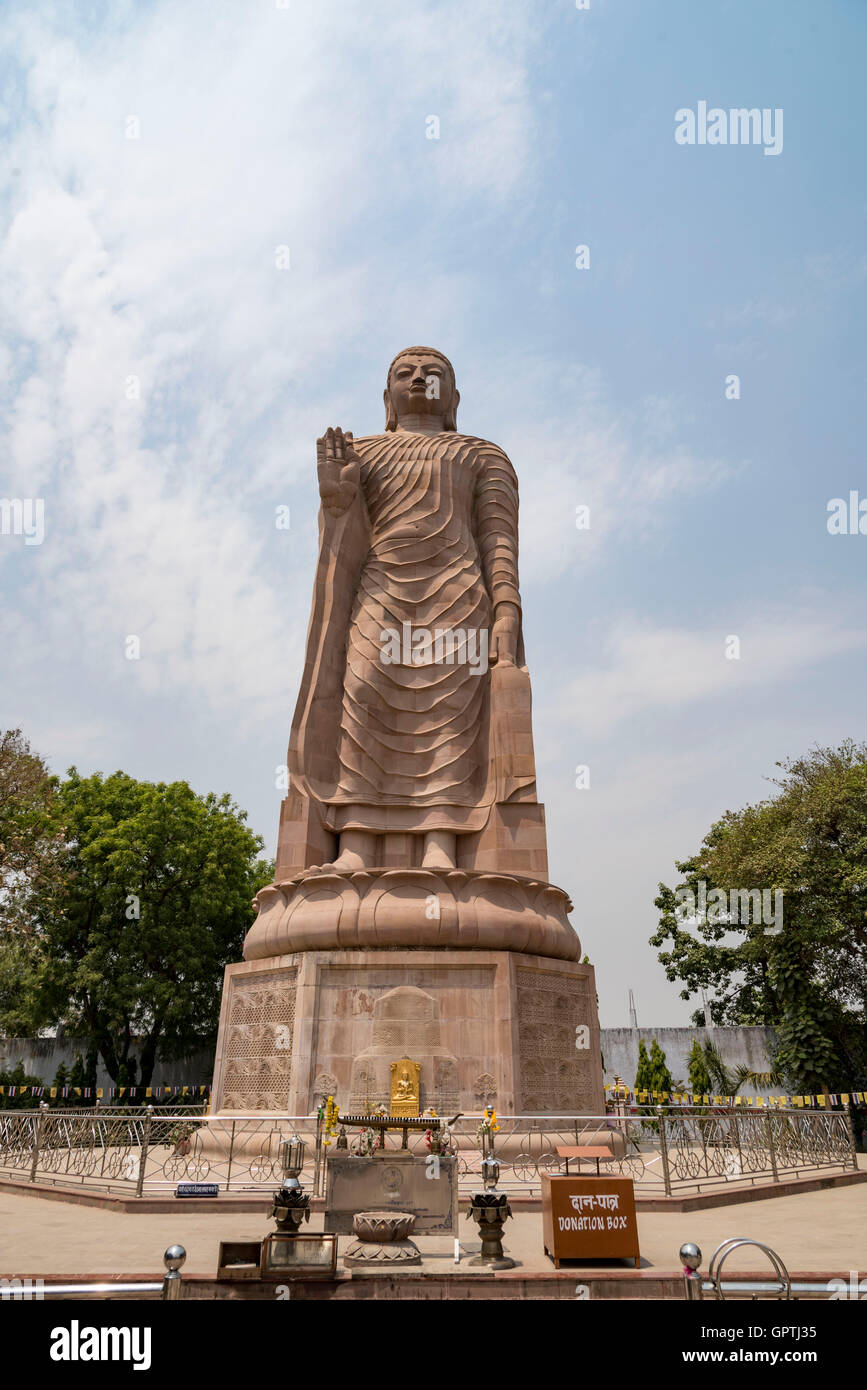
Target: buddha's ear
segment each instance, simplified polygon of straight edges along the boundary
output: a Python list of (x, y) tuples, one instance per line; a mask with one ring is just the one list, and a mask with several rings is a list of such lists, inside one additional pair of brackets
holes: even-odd
[(451, 406), (448, 413), (444, 419), (443, 424), (446, 431), (457, 431), (456, 420), (457, 411), (460, 401), (460, 394), (456, 387), (453, 393)]
[(386, 415), (385, 427), (386, 431), (395, 431), (397, 426), (397, 417), (392, 403), (389, 389), (387, 386), (383, 393)]

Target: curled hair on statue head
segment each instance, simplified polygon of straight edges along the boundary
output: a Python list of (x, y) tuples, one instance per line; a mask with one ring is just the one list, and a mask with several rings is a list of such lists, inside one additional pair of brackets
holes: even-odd
[(459, 398), (457, 393), (454, 369), (449, 359), (441, 351), (425, 346), (413, 346), (402, 350), (393, 358), (388, 369), (384, 397), (386, 412), (385, 431), (396, 431), (398, 420), (391, 401), (391, 374), (398, 361), (408, 355), (434, 358), (445, 365), (450, 377), (452, 390), (452, 401), (447, 413), (444, 417), (444, 430), (456, 432), (456, 417)]

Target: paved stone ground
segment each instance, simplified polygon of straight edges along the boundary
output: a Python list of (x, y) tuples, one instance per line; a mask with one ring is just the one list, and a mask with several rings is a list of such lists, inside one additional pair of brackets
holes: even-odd
[[(216, 1203), (210, 1212), (190, 1212), (179, 1199), (176, 1212), (160, 1215), (117, 1212), (0, 1192), (0, 1275), (95, 1275), (100, 1274), (161, 1275), (163, 1249), (177, 1241), (189, 1252), (184, 1272), (213, 1277), (220, 1240), (258, 1239), (273, 1226), (255, 1214), (221, 1214)], [(704, 1269), (714, 1248), (728, 1236), (745, 1235), (764, 1241), (778, 1251), (791, 1272), (859, 1272), (867, 1278), (867, 1183), (854, 1186), (685, 1213), (639, 1213), (638, 1221), (644, 1266), (667, 1272), (678, 1269), (677, 1250), (685, 1240), (697, 1241), (704, 1253)], [(554, 1269), (542, 1250), (541, 1214), (521, 1211), (507, 1224), (506, 1249), (528, 1272)], [(433, 1272), (456, 1271), (452, 1238), (418, 1238), (425, 1266)], [(463, 1213), (460, 1218), (461, 1272), (467, 1272), (467, 1258), (480, 1250), (473, 1223)], [(759, 1253), (739, 1252), (727, 1264), (727, 1270), (754, 1271), (764, 1267)], [(322, 1213), (313, 1214), (308, 1230), (322, 1229)]]

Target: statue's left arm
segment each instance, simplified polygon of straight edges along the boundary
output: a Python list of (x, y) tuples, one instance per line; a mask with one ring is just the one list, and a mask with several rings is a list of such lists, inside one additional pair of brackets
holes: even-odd
[(475, 530), (483, 572), (493, 609), (493, 625), (490, 642), (489, 658), (492, 663), (511, 664), (523, 661), (521, 634), (521, 605), (518, 576), (518, 487), (516, 474), (508, 457), (495, 446), (487, 444), (482, 445), (475, 497)]

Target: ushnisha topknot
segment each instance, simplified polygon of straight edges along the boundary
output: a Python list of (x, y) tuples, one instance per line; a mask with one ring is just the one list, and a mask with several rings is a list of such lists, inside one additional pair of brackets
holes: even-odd
[(386, 431), (395, 431), (398, 422), (391, 408), (389, 400), (389, 389), (392, 370), (400, 359), (409, 354), (432, 357), (443, 363), (447, 369), (451, 379), (452, 392), (455, 397), (454, 405), (443, 422), (445, 430), (456, 431), (457, 398), (455, 371), (451, 362), (444, 353), (431, 347), (418, 345), (405, 348), (395, 355), (388, 367), (385, 392), (386, 410)]

